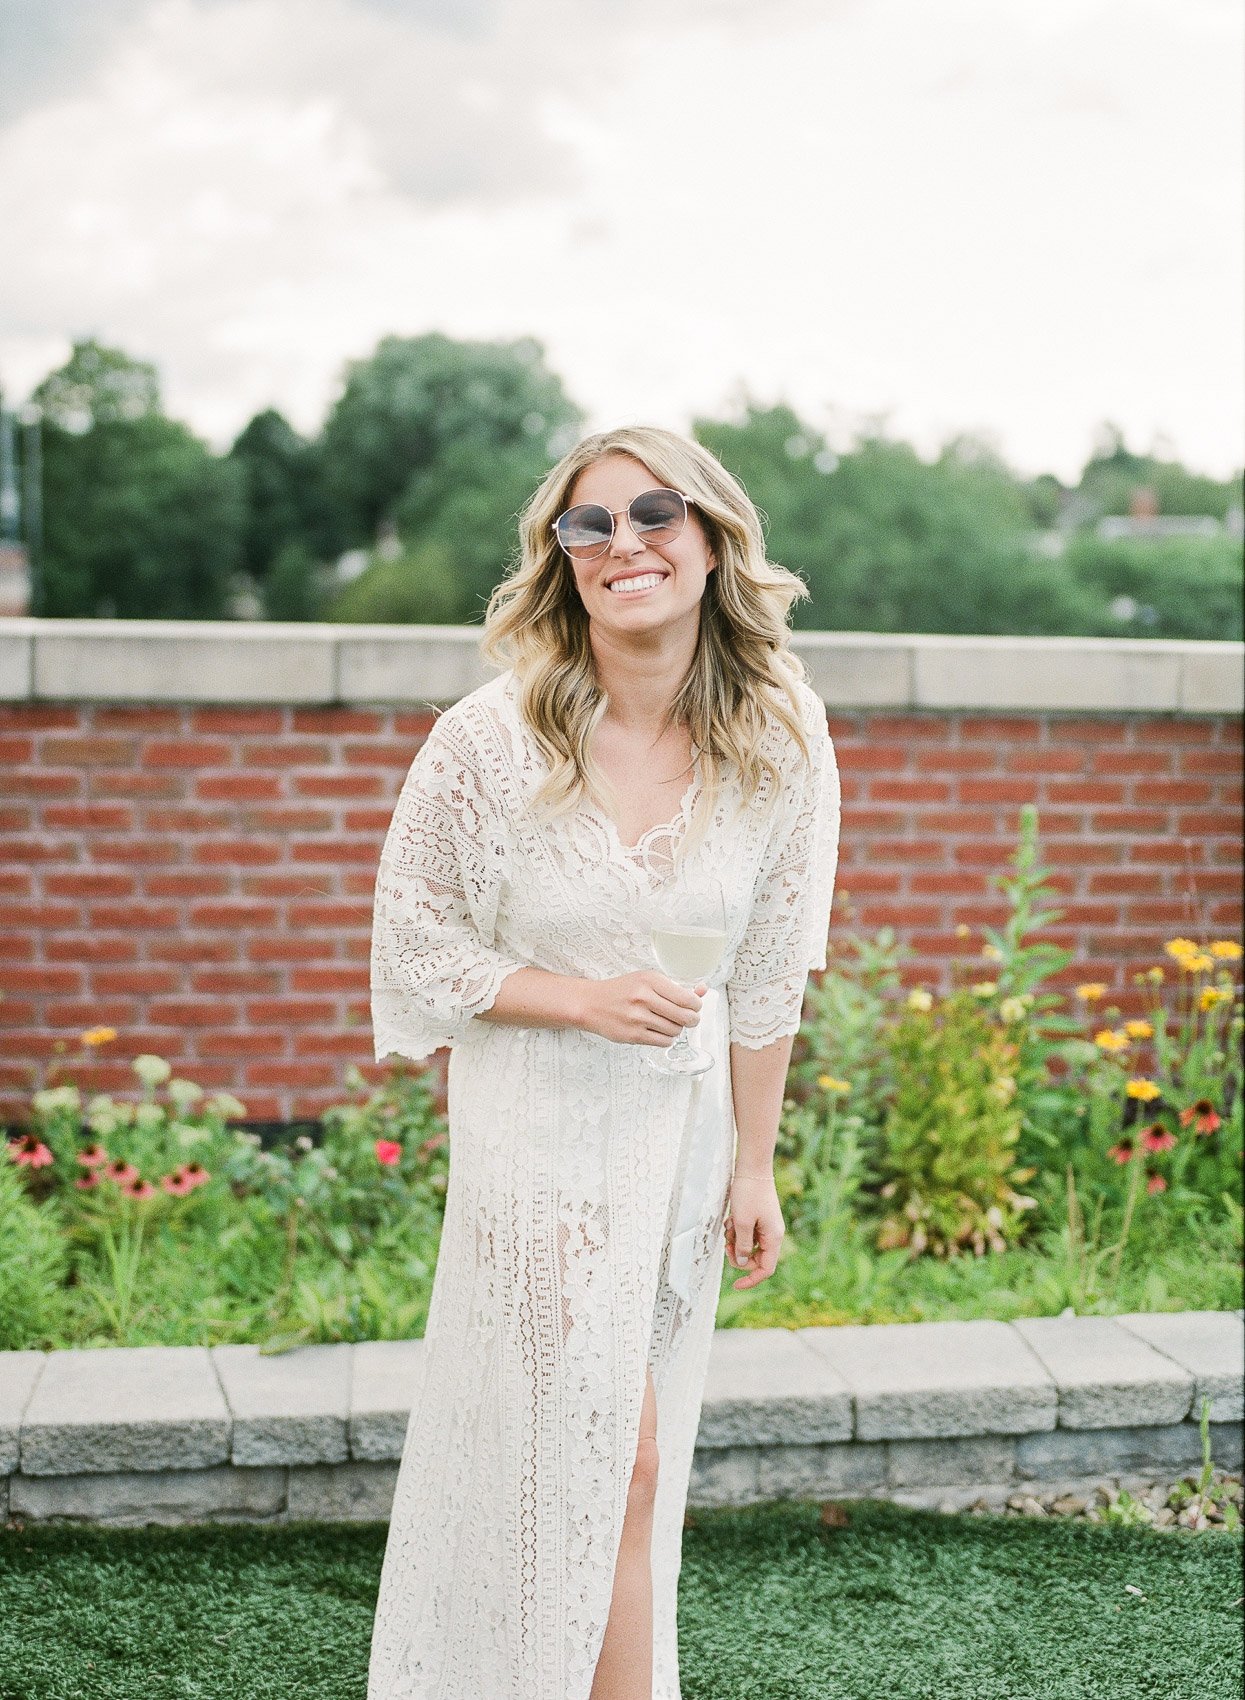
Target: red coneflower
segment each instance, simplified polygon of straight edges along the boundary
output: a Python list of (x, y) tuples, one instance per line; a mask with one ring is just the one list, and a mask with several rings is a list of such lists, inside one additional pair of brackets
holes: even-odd
[(402, 1153), (402, 1147), (399, 1142), (385, 1139), (378, 1139), (375, 1143), (375, 1152), (377, 1159), (382, 1165), (389, 1166), (395, 1165), (400, 1161)]
[(122, 1159), (117, 1159), (109, 1162), (101, 1171), (103, 1176), (121, 1186), (125, 1186), (137, 1179), (139, 1173), (135, 1167)]
[(1157, 1152), (1172, 1148), (1176, 1143), (1175, 1135), (1161, 1124), (1155, 1123), (1143, 1130), (1141, 1136), (1142, 1143), (1147, 1150)]
[(1107, 1155), (1117, 1163), (1123, 1165), (1131, 1161), (1135, 1153), (1133, 1142), (1126, 1137), (1108, 1149)]
[(160, 1186), (168, 1193), (174, 1196), (184, 1196), (193, 1189), (193, 1184), (186, 1175), (183, 1167), (161, 1177)]
[(1152, 1194), (1161, 1192), (1167, 1188), (1167, 1181), (1161, 1174), (1150, 1172), (1147, 1178), (1147, 1192)]
[(31, 1133), (20, 1137), (16, 1142), (10, 1142), (10, 1152), (12, 1159), (17, 1165), (38, 1168), (52, 1164), (54, 1160), (53, 1153), (37, 1134)]
[(1187, 1127), (1193, 1121), (1195, 1134), (1211, 1134), (1217, 1130), (1221, 1124), (1221, 1119), (1210, 1100), (1202, 1097), (1192, 1105), (1180, 1111), (1179, 1115), (1182, 1126)]
[(98, 1189), (100, 1177), (97, 1171), (93, 1170), (75, 1180), (75, 1188), (82, 1190)]
[(151, 1183), (143, 1179), (138, 1174), (132, 1179), (123, 1183), (121, 1189), (124, 1195), (136, 1200), (145, 1201), (155, 1196), (157, 1190)]
[(210, 1172), (196, 1161), (184, 1165), (181, 1173), (187, 1184), (187, 1189), (192, 1190), (196, 1187), (206, 1183), (210, 1178)]
[(77, 1162), (84, 1167), (93, 1168), (106, 1164), (110, 1161), (109, 1155), (103, 1146), (96, 1142), (77, 1154)]

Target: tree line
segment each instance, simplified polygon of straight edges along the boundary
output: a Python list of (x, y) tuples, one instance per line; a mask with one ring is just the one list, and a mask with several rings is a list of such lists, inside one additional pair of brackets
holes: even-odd
[[(585, 418), (535, 339), (467, 342), (436, 333), (382, 339), (370, 356), (350, 363), (318, 434), (302, 435), (274, 408), (257, 413), (222, 454), (164, 411), (155, 367), (93, 340), (82, 340), (31, 395), (41, 415), (43, 532), (35, 612), (48, 616), (475, 623), (518, 550), (516, 515), (549, 466), (583, 433)], [(1136, 635), (1197, 638), (1242, 637), (1242, 562), (1239, 529), (1240, 479), (1214, 480), (1160, 455), (1132, 450), (1116, 427), (1104, 424), (1076, 483), (1017, 475), (986, 442), (957, 436), (930, 458), (875, 425), (835, 453), (823, 434), (786, 404), (761, 406), (745, 397), (728, 418), (696, 417), (691, 430), (741, 480), (762, 513), (769, 557), (803, 576), (811, 595), (792, 612), (796, 629), (1020, 635)], [(1165, 518), (1202, 519), (1206, 533), (1103, 535), (1102, 519), (1138, 510), (1138, 493)]]

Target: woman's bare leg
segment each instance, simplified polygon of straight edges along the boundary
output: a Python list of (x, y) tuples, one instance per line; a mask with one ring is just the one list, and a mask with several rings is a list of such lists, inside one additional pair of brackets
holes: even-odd
[(652, 1700), (653, 1662), (653, 1614), (651, 1550), (658, 1463), (656, 1398), (651, 1372), (647, 1372), (636, 1457), (632, 1472), (614, 1582), (610, 1613), (589, 1700)]

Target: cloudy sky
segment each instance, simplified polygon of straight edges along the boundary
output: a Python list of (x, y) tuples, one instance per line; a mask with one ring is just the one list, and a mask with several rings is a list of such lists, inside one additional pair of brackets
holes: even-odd
[(1236, 0), (0, 0), (0, 384), (17, 400), (67, 353), (71, 336), (92, 334), (158, 363), (169, 408), (221, 445), (261, 406), (278, 404), (305, 430), (318, 426), (347, 359), (366, 354), (382, 334), (438, 330), (467, 339), (535, 335), (595, 427), (641, 418), (685, 429), (695, 414), (785, 398), (839, 443), (870, 418), (932, 450), (952, 431), (989, 435), (1021, 470), (1075, 473), (1102, 418), (1220, 475), (1243, 459), (1241, 8)]

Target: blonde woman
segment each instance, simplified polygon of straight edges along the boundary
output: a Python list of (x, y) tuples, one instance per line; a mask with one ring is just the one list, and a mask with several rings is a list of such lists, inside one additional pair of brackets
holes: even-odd
[[(788, 608), (806, 590), (800, 578), (767, 562), (758, 516), (742, 487), (705, 448), (668, 430), (635, 426), (586, 437), (551, 470), (520, 515), (521, 559), (489, 599), (481, 652), (501, 673), (441, 713), (410, 767), (385, 841), (376, 886), (371, 966), (375, 1055), (421, 1059), (447, 1044), (450, 1168), (443, 1236), (378, 1593), (367, 1700), (680, 1700), (676, 1611), (684, 1509), (725, 1251), (746, 1289), (773, 1275), (785, 1226), (771, 1172), (784, 1082), (810, 969), (824, 968), (840, 821), (839, 777), (823, 705), (789, 647)], [(688, 883), (716, 878), (725, 893), (726, 947), (717, 969), (690, 990), (656, 967), (643, 906), (673, 866)], [(713, 1066), (691, 1078), (647, 1066), (687, 1028)]]

